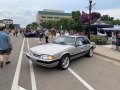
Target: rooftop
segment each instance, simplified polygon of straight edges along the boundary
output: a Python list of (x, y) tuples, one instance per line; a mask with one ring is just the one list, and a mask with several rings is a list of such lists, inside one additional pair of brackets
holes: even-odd
[(64, 11), (60, 10), (52, 10), (46, 9), (42, 11), (38, 11), (38, 14), (42, 14), (51, 15), (55, 15), (68, 16), (72, 16), (72, 14), (70, 13), (64, 13)]
[(11, 19), (3, 19), (3, 21), (14, 21)]
[(59, 12), (64, 13), (64, 11), (62, 10), (55, 10), (49, 9), (45, 9), (42, 11), (53, 12)]

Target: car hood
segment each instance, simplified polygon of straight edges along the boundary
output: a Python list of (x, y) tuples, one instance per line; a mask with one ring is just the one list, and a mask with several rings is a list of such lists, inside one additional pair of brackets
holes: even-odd
[(55, 44), (42, 44), (44, 45), (39, 45), (34, 47), (30, 49), (33, 53), (40, 54), (44, 54), (53, 55), (60, 52), (64, 51), (73, 46), (69, 45), (65, 45)]

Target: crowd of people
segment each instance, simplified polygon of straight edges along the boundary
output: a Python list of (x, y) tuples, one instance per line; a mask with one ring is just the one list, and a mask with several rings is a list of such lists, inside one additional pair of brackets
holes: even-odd
[(42, 44), (43, 37), (44, 39), (45, 37), (45, 42), (48, 43), (48, 40), (50, 37), (54, 39), (60, 36), (64, 36), (73, 35), (84, 35), (84, 33), (82, 32), (78, 33), (80, 32), (76, 32), (72, 30), (68, 31), (69, 30), (58, 30), (54, 28), (49, 29), (45, 29), (41, 28), (40, 30), (36, 30), (36, 35), (38, 39), (40, 44)]

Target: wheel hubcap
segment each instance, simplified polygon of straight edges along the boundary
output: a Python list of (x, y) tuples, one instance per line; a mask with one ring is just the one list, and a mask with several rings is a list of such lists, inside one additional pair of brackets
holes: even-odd
[(69, 58), (67, 57), (66, 56), (63, 60), (62, 66), (64, 67), (62, 68), (67, 68), (69, 64)]
[(93, 50), (91, 48), (90, 50), (90, 56), (94, 55), (93, 54)]

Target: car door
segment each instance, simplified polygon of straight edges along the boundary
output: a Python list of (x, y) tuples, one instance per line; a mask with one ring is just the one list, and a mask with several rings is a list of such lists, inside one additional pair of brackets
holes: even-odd
[(83, 55), (84, 55), (85, 48), (83, 47), (85, 47), (83, 43), (84, 41), (85, 40), (81, 37), (77, 37), (76, 39), (75, 46), (73, 51), (74, 53), (72, 58), (75, 59), (73, 58), (77, 58)]
[(88, 37), (83, 37), (84, 41), (85, 51), (88, 52), (91, 46), (90, 41), (86, 38)]

